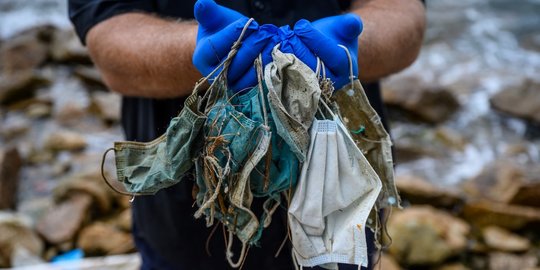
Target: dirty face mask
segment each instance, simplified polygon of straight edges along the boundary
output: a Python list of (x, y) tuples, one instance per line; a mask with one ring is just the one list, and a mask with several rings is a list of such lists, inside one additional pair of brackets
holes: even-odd
[[(270, 140), (269, 151), (266, 152), (263, 159), (257, 163), (255, 168), (250, 170), (251, 172), (249, 176), (251, 190), (255, 197), (271, 197), (278, 200), (281, 192), (295, 186), (298, 174), (299, 160), (282, 137), (277, 134), (273, 133)], [(262, 92), (252, 90), (242, 95), (238, 95), (231, 98), (231, 102), (235, 108), (249, 118), (261, 121), (266, 117), (268, 127), (273, 131), (277, 130), (273, 114), (264, 112), (269, 108), (268, 100), (259, 98), (260, 96), (267, 97), (269, 92), (266, 81), (261, 81), (260, 87)]]
[(337, 117), (332, 120), (316, 120), (311, 129), (311, 141), (306, 162), (302, 168), (298, 185), (293, 197), (288, 213), (293, 245), (293, 252), (299, 265), (310, 267), (320, 265), (330, 269), (337, 269), (337, 263), (343, 263), (367, 266), (367, 249), (365, 237), (366, 221), (378, 195), (381, 187), (380, 180)]
[(154, 140), (148, 143), (125, 141), (115, 142), (114, 148), (108, 150), (114, 150), (117, 177), (118, 181), (122, 182), (127, 191), (131, 195), (140, 195), (153, 194), (162, 189), (173, 185), (179, 182), (190, 169), (192, 167), (194, 158), (201, 146), (198, 142), (201, 136), (200, 132), (206, 118), (197, 108), (196, 104), (197, 100), (196, 92), (186, 100), (184, 107), (178, 116), (172, 119), (165, 134)]
[[(368, 224), (368, 227), (375, 232), (375, 245), (380, 248), (382, 235), (386, 230), (386, 226), (379, 223), (379, 210), (384, 208), (395, 207), (401, 208), (401, 201), (394, 180), (394, 166), (391, 147), (392, 147), (392, 142), (389, 135), (383, 126), (381, 119), (370, 104), (365, 92), (359, 80), (352, 76), (352, 61), (349, 61), (349, 69), (351, 73), (350, 83), (334, 93), (329, 99), (329, 101), (342, 120), (356, 144), (363, 152), (365, 156), (381, 180), (382, 184), (381, 192), (377, 200), (376, 205), (372, 210), (369, 220), (375, 221)], [(351, 57), (347, 49), (340, 45), (346, 52), (349, 58)]]
[[(254, 115), (256, 120), (259, 115), (264, 122), (262, 115), (257, 113), (262, 109), (252, 109), (257, 106), (250, 106), (250, 114), (245, 114), (237, 110), (238, 107), (248, 107), (250, 100), (260, 98), (260, 89), (256, 87), (236, 98), (242, 101), (240, 105), (234, 105), (230, 103), (231, 98), (226, 95), (218, 98), (216, 102), (209, 108), (208, 117), (204, 128), (205, 140), (201, 160), (201, 173), (198, 173), (198, 178), (202, 176), (205, 181), (200, 181), (199, 187), (204, 187), (199, 193), (204, 192), (205, 196), (197, 196), (204, 199), (198, 202), (201, 206), (196, 214), (196, 218), (211, 205), (216, 196), (210, 195), (219, 193), (224, 189), (230, 190), (228, 200), (236, 207), (242, 208), (250, 206), (252, 198), (248, 184), (250, 172), (262, 158), (268, 150), (271, 135), (270, 130), (266, 125), (249, 117)], [(226, 212), (224, 208), (220, 212)], [(211, 212), (207, 216), (212, 217)]]
[[(330, 120), (316, 120), (311, 127), (311, 140), (306, 162), (302, 168), (298, 184), (289, 208), (288, 214), (291, 231), (294, 257), (301, 266), (319, 266), (329, 269), (338, 269), (338, 263), (344, 263), (368, 266), (367, 246), (365, 236), (369, 215), (373, 210), (382, 186), (380, 178), (351, 136), (349, 131), (342, 122), (336, 104), (326, 104), (331, 101), (333, 89), (324, 76), (319, 81), (322, 88), (323, 96), (319, 103), (318, 114), (320, 118)], [(324, 70), (324, 65), (318, 61), (318, 71)], [(319, 64), (323, 65), (321, 69)]]
[(278, 134), (289, 146), (300, 161), (304, 161), (309, 144), (309, 129), (316, 113), (321, 92), (316, 75), (312, 70), (293, 55), (280, 52), (277, 45), (272, 52), (273, 62), (268, 64), (265, 68), (265, 80), (268, 86), (268, 99), (272, 115)]
[(378, 200), (378, 204), (379, 208), (394, 207), (400, 207), (400, 199), (394, 182), (393, 161), (391, 148), (392, 144), (390, 137), (384, 128), (380, 118), (370, 104), (363, 88), (358, 80), (355, 80), (335, 93), (332, 99), (337, 105), (339, 111), (342, 117), (344, 124), (351, 133), (352, 137), (360, 148), (364, 151), (366, 157), (379, 176), (383, 184), (381, 195)]
[[(261, 226), (259, 219), (250, 208), (253, 199), (253, 195), (250, 187), (250, 176), (255, 167), (261, 162), (269, 150), (272, 133), (270, 131), (263, 93), (264, 83), (259, 79), (259, 85), (243, 93), (234, 93), (227, 90), (224, 78), (218, 75), (218, 79), (223, 81), (217, 84), (216, 92), (210, 93), (210, 99), (214, 101), (206, 105), (207, 119), (203, 127), (204, 145), (196, 163), (196, 179), (198, 188), (197, 201), (199, 208), (195, 214), (196, 218), (205, 214), (208, 226), (212, 225), (215, 217), (228, 227), (229, 235), (229, 243), (232, 243), (232, 236), (236, 235), (242, 242), (242, 254), (246, 249), (247, 245), (257, 243), (260, 236), (257, 232)], [(232, 265), (238, 265), (242, 258), (237, 262), (232, 262), (229, 250), (227, 258)], [(258, 73), (262, 71), (260, 58), (256, 63)]]

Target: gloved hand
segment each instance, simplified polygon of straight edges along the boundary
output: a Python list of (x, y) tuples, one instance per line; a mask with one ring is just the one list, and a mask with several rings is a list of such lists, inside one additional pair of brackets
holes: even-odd
[(279, 28), (278, 37), (280, 44), (279, 48), (281, 52), (293, 54), (305, 64), (315, 71), (317, 63), (316, 55), (305, 45), (290, 27), (287, 25)]
[[(358, 53), (358, 37), (362, 31), (363, 27), (361, 19), (357, 16), (353, 14), (344, 14), (320, 19), (312, 23), (306, 20), (301, 20), (296, 23), (294, 27), (294, 33), (310, 51), (320, 58), (325, 64), (327, 75), (334, 83), (335, 90), (339, 89), (350, 82), (349, 60), (345, 51), (337, 45), (340, 44), (348, 48), (352, 58), (353, 64), (353, 75), (358, 77), (358, 65), (357, 61)], [(313, 59), (309, 59), (309, 54), (305, 54), (308, 58), (304, 59), (297, 55), (297, 57), (309, 66), (313, 68), (312, 64), (307, 64), (313, 62)]]
[[(200, 0), (195, 3), (194, 12), (195, 18), (199, 23), (196, 46), (192, 60), (195, 67), (205, 76), (214, 70), (227, 56), (233, 44), (239, 37), (245, 25), (248, 21), (247, 17), (235, 11), (219, 5), (212, 0)], [(272, 60), (270, 54), (272, 46), (273, 35), (267, 26), (259, 26), (256, 22), (252, 22), (249, 26), (243, 38), (242, 44), (236, 55), (230, 65), (227, 76), (229, 87), (233, 90), (238, 91), (256, 85), (257, 81), (256, 73), (253, 65), (254, 61), (258, 56), (266, 48), (263, 58), (263, 64)]]

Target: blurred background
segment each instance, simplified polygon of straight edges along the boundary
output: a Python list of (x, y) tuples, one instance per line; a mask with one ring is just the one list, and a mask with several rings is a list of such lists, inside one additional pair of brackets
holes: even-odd
[[(422, 269), (445, 270), (477, 269), (504, 270), (538, 270), (540, 257), (540, 0), (434, 0), (427, 3), (428, 27), (422, 52), (412, 67), (383, 81), (383, 93), (390, 118), (396, 153), (397, 184), (403, 197), (405, 209), (394, 211), (387, 225), (393, 242), (382, 257), (380, 269)], [(58, 266), (31, 266), (50, 261), (71, 263), (71, 269), (136, 269), (139, 262), (130, 234), (130, 218), (129, 199), (114, 194), (102, 182), (100, 172), (102, 154), (115, 141), (123, 139), (119, 125), (120, 97), (107, 91), (86, 52), (72, 31), (64, 0), (0, 0), (0, 267), (29, 267), (33, 269), (69, 269)]]

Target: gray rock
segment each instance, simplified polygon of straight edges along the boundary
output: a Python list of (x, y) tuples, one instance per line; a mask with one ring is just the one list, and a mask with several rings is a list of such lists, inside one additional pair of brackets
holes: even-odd
[(41, 87), (49, 85), (51, 82), (46, 78), (42, 76), (35, 72), (29, 71), (23, 72), (17, 72), (16, 74), (6, 75), (0, 75), (0, 105), (8, 105), (16, 102), (22, 100), (30, 98), (34, 96), (35, 90)]
[(14, 139), (23, 135), (30, 130), (31, 126), (31, 122), (25, 117), (18, 113), (8, 112), (3, 122), (0, 126), (0, 135), (7, 141)]
[(517, 88), (507, 89), (500, 92), (493, 96), (490, 100), (492, 107), (498, 110), (509, 114), (518, 117), (539, 123), (540, 123), (540, 83), (534, 82), (529, 80), (525, 82), (523, 86)]
[(532, 254), (518, 255), (511, 254), (505, 253), (497, 252), (489, 254), (489, 270), (519, 270), (530, 269), (536, 267), (538, 262), (538, 258)]
[(45, 139), (44, 146), (45, 149), (55, 151), (64, 151), (62, 150), (71, 151), (79, 151), (84, 149), (87, 145), (86, 139), (80, 134), (72, 131), (62, 130), (64, 131), (56, 131), (52, 133)]
[(382, 90), (384, 102), (391, 107), (395, 107), (413, 115), (419, 120), (431, 123), (439, 123), (444, 121), (451, 117), (460, 107), (460, 103), (451, 91), (452, 90), (436, 86), (427, 85), (419, 79), (415, 77), (406, 77), (387, 81), (383, 85)]
[(540, 169), (535, 165), (530, 166), (519, 164), (510, 158), (505, 158), (488, 165), (484, 169), (480, 174), (462, 185), (463, 189), (471, 200), (476, 200), (480, 199), (503, 203), (518, 204), (532, 206), (540, 206), (537, 198), (540, 194)]
[(447, 213), (428, 206), (413, 206), (402, 211), (393, 213), (388, 222), (388, 231), (393, 240), (389, 250), (391, 254), (400, 262), (407, 265), (435, 265), (439, 264), (450, 257), (465, 251), (467, 240), (470, 228), (466, 222)]
[(26, 114), (28, 117), (36, 119), (37, 118), (45, 118), (51, 116), (52, 112), (52, 105), (48, 103), (41, 102), (37, 102), (30, 105), (26, 108)]
[(488, 201), (478, 201), (474, 202), (467, 202), (463, 210), (463, 216), (466, 220), (479, 227), (496, 226), (511, 230), (516, 230), (521, 229), (527, 226), (536, 226), (540, 224), (540, 209), (531, 207), (514, 205), (510, 205)]
[(19, 184), (19, 172), (22, 165), (22, 160), (17, 149), (18, 148), (11, 148), (4, 151), (5, 150), (0, 149), (0, 209), (15, 209), (17, 200), (17, 192)]
[(57, 81), (55, 83), (51, 88), (51, 99), (54, 100), (53, 113), (55, 120), (64, 125), (70, 125), (68, 126), (76, 125), (82, 121), (88, 114), (88, 110), (91, 104), (90, 96), (86, 88), (79, 80), (72, 78), (68, 78), (63, 80)]
[(464, 199), (458, 192), (454, 190), (441, 188), (420, 177), (409, 175), (398, 175), (395, 181), (398, 189), (403, 199), (408, 201), (413, 204), (427, 204), (442, 207), (452, 207), (463, 204)]
[(2, 43), (0, 50), (0, 60), (2, 67), (3, 73), (15, 73), (19, 71), (33, 69), (45, 62), (48, 56), (48, 45), (55, 27), (49, 26), (40, 26), (35, 28), (25, 31)]
[(91, 207), (92, 201), (91, 195), (80, 193), (72, 194), (71, 198), (64, 201), (50, 209), (41, 218), (36, 225), (36, 231), (48, 242), (55, 245), (65, 243), (74, 239), (75, 236), (89, 217), (89, 211)]
[(498, 251), (509, 252), (522, 252), (526, 251), (531, 247), (531, 243), (528, 239), (512, 233), (504, 229), (494, 226), (488, 226), (482, 230), (483, 239), (487, 246), (493, 249)]
[(73, 193), (82, 193), (90, 195), (92, 198), (92, 206), (99, 214), (106, 214), (111, 210), (114, 197), (113, 191), (111, 191), (109, 187), (105, 185), (100, 174), (96, 172), (92, 173), (82, 173), (69, 176), (62, 180), (53, 191), (55, 201), (63, 201), (69, 198)]
[(91, 86), (95, 86), (103, 88), (107, 88), (106, 87), (105, 83), (104, 83), (100, 73), (95, 67), (91, 66), (87, 66), (79, 65), (81, 66), (77, 66), (74, 70), (74, 75), (81, 79), (83, 82)]
[(441, 152), (434, 150), (431, 146), (421, 142), (400, 140), (396, 140), (395, 147), (396, 162), (399, 164), (408, 162), (427, 157), (436, 158), (441, 156)]
[(77, 244), (78, 247), (84, 250), (85, 254), (94, 255), (104, 255), (121, 254), (131, 252), (135, 250), (135, 246), (130, 234), (117, 229), (112, 225), (100, 222), (96, 222), (83, 229), (80, 234)]
[(17, 248), (22, 248), (35, 256), (39, 256), (43, 251), (44, 246), (41, 240), (30, 227), (30, 222), (26, 220), (22, 217), (8, 212), (0, 212), (0, 267), (9, 267), (12, 265), (12, 261), (17, 254), (16, 253)]
[(54, 32), (52, 36), (52, 40), (50, 48), (50, 55), (53, 61), (62, 62), (68, 62), (89, 63), (91, 62), (86, 48), (83, 46), (73, 30), (69, 29), (70, 30), (58, 30)]
[(540, 208), (540, 182), (533, 183), (528, 183), (521, 185), (509, 202), (512, 204), (515, 204), (535, 207)]
[(45, 196), (36, 198), (34, 195), (31, 199), (21, 200), (17, 208), (17, 212), (21, 214), (30, 219), (32, 224), (36, 224), (41, 217), (54, 205), (51, 196)]
[(116, 123), (120, 121), (121, 105), (121, 96), (118, 94), (110, 92), (96, 92), (92, 94), (93, 104), (95, 107), (99, 116), (107, 123)]
[(31, 251), (26, 248), (19, 245), (16, 245), (12, 253), (11, 260), (11, 264), (13, 268), (29, 267), (33, 265), (39, 264), (44, 262), (45, 261), (41, 258), (40, 254), (35, 254)]
[(114, 221), (114, 224), (120, 229), (127, 232), (130, 232), (132, 228), (132, 217), (131, 208), (126, 208), (128, 209), (123, 210)]

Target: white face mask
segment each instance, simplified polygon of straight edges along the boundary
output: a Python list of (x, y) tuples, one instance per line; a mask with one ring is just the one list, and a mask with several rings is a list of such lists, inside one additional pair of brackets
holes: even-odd
[(381, 189), (381, 181), (360, 150), (356, 145), (339, 119), (336, 116), (334, 120), (315, 120), (311, 128), (311, 141), (306, 161), (303, 166), (297, 187), (291, 202), (288, 213), (292, 237), (293, 249), (297, 261), (300, 265), (310, 267), (318, 265), (331, 269), (337, 269), (337, 263), (343, 263), (367, 266), (368, 262), (365, 234), (366, 221)]

